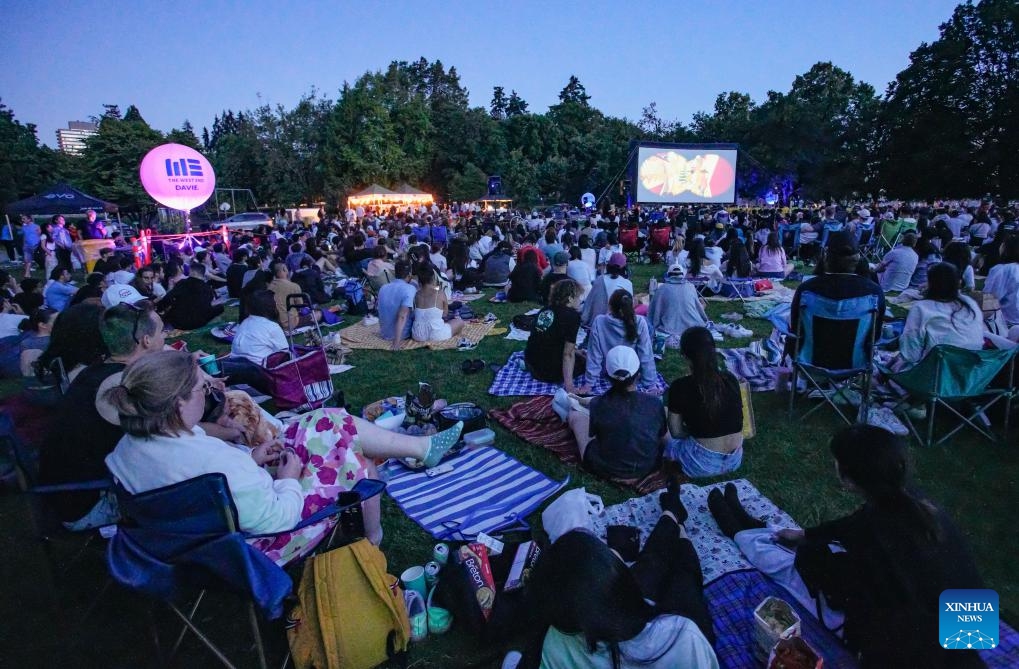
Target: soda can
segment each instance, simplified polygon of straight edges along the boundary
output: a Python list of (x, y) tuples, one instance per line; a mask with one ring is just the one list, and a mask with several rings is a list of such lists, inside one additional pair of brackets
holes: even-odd
[(447, 563), (449, 555), (449, 548), (447, 544), (443, 543), (435, 544), (433, 551), (433, 560), (440, 565), (444, 565)]
[(430, 561), (424, 566), (425, 578), (427, 587), (430, 588), (436, 583), (439, 573), (442, 568), (440, 564), (434, 561)]

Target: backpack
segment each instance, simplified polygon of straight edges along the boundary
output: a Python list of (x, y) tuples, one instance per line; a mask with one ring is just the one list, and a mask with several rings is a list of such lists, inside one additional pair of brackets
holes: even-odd
[(346, 301), (347, 309), (347, 313), (354, 316), (361, 316), (368, 313), (368, 305), (364, 289), (361, 283), (355, 280), (348, 280), (344, 286), (344, 294)]
[(387, 562), (383, 553), (365, 538), (353, 543), (310, 558), (305, 565), (297, 593), (300, 602), (290, 613), (287, 620), (287, 635), (295, 666), (299, 669), (369, 669), (393, 658), (402, 658), (405, 667), (406, 651), (410, 637), (409, 623), (402, 592), (396, 577), (387, 572)]

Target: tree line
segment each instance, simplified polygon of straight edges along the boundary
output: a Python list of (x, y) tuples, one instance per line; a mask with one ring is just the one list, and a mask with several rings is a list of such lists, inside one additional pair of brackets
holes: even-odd
[(662, 118), (654, 102), (648, 103), (637, 120), (609, 116), (598, 110), (578, 78), (572, 75), (547, 112), (537, 113), (514, 90), (495, 85), (488, 107), (472, 107), (455, 67), (422, 58), (415, 62), (393, 61), (385, 70), (366, 73), (352, 83), (344, 83), (335, 101), (312, 89), (293, 108), (266, 104), (251, 110), (224, 110), (198, 135), (188, 122), (166, 134), (150, 127), (133, 105), (122, 115), (117, 106), (107, 104), (82, 156), (69, 156), (40, 145), (33, 125), (16, 121), (13, 111), (0, 103), (0, 202), (28, 196), (61, 178), (130, 210), (152, 205), (137, 180), (137, 167), (144, 152), (165, 141), (184, 143), (204, 152), (213, 164), (221, 187), (249, 188), (267, 205), (325, 202), (338, 205), (348, 193), (374, 182), (390, 186), (406, 181), (450, 201), (471, 200), (485, 193), (487, 175), (500, 174), (507, 194), (525, 204), (576, 202), (584, 191), (621, 198), (614, 181), (625, 164), (632, 139), (671, 142), (736, 142), (742, 150), (738, 171), (741, 196), (758, 197), (771, 190), (784, 199), (795, 197), (815, 200), (875, 196), (910, 198), (982, 196), (1019, 198), (1019, 3), (1014, 0), (985, 0), (958, 5), (933, 44), (922, 43), (883, 94), (831, 62), (820, 62), (794, 78), (788, 92), (769, 91), (762, 101), (736, 90), (718, 94), (712, 110), (698, 113), (687, 123)]

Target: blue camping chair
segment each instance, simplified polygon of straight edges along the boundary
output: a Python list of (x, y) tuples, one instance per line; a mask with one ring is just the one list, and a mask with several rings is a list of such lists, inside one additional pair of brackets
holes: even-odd
[(831, 233), (840, 232), (843, 228), (843, 224), (830, 224), (823, 227), (821, 238), (821, 247), (827, 249), (829, 240)]
[(856, 240), (862, 256), (871, 262), (875, 262), (879, 260), (879, 248), (878, 244), (880, 237), (876, 232), (874, 222), (867, 224), (859, 224), (856, 229)]
[[(289, 575), (262, 553), (247, 543), (247, 536), (238, 530), (237, 513), (224, 474), (212, 473), (133, 496), (117, 483), (115, 488), (122, 519), (108, 549), (107, 562), (112, 579), (128, 588), (163, 602), (184, 624), (169, 654), (171, 658), (190, 629), (227, 668), (234, 666), (222, 651), (197, 626), (193, 618), (208, 589), (224, 590), (248, 599), (248, 616), (261, 667), (267, 667), (256, 608), (266, 619), (277, 619), (282, 615), (284, 598), (290, 594), (293, 584)], [(325, 508), (292, 528), (291, 532), (341, 514), (382, 491), (385, 483), (364, 478), (349, 493), (342, 493), (338, 502)], [(332, 544), (340, 527), (346, 532), (363, 535), (363, 527), (353, 527), (340, 519), (331, 536), (319, 545), (319, 550), (327, 550)], [(186, 614), (174, 601), (195, 588), (200, 591)]]
[[(807, 381), (807, 389), (817, 391), (824, 400), (804, 413), (804, 418), (827, 404), (848, 424), (866, 421), (869, 407), (872, 371), (872, 350), (877, 334), (879, 297), (873, 295), (837, 300), (826, 298), (806, 290), (800, 296), (797, 330), (794, 334), (794, 347), (792, 357), (792, 387), (796, 389), (800, 375)], [(818, 340), (818, 328), (824, 320), (838, 325), (844, 322), (844, 327), (856, 327), (851, 351), (831, 351), (830, 342)], [(856, 402), (849, 390), (859, 392), (859, 408), (855, 420), (846, 415), (838, 403), (840, 399), (850, 405)], [(825, 366), (832, 359), (844, 360), (849, 363), (840, 368)], [(796, 392), (790, 392), (789, 415), (793, 415)]]
[(780, 244), (784, 247), (789, 257), (793, 257), (794, 255), (798, 254), (800, 246), (800, 235), (801, 229), (799, 224), (779, 224), (777, 230)]

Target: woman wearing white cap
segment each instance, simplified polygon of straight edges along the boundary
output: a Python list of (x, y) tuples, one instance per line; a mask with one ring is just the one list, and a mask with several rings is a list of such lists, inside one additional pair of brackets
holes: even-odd
[(660, 464), (666, 427), (665, 415), (661, 402), (657, 397), (635, 391), (642, 363), (634, 350), (627, 346), (616, 346), (607, 353), (605, 367), (612, 385), (605, 395), (591, 399), (586, 410), (581, 406), (571, 408), (567, 420), (576, 439), (584, 466), (595, 474), (611, 478), (640, 480)]

